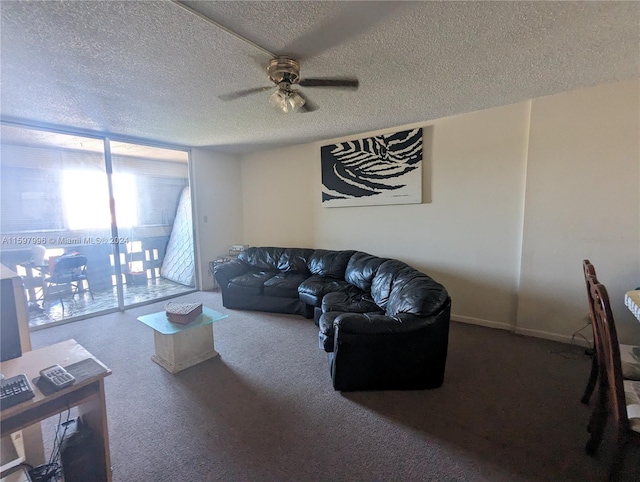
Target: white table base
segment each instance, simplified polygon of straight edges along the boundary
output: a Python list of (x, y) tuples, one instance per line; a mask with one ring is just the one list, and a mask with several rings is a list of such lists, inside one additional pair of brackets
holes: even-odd
[(181, 331), (177, 333), (165, 335), (154, 330), (155, 354), (150, 358), (156, 363), (164, 368), (169, 372), (174, 374), (211, 358), (219, 356), (219, 354), (214, 348), (214, 341), (212, 324), (207, 324), (192, 329)]

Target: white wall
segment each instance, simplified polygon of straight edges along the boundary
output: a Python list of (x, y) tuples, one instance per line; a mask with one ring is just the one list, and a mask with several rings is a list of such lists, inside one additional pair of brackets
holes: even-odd
[[(362, 137), (420, 126), (424, 128), (423, 204), (329, 209), (321, 206), (320, 146), (343, 140), (339, 139), (244, 155), (242, 161), (244, 244), (363, 250), (377, 255), (399, 258), (433, 276), (447, 287), (453, 299), (453, 319), (509, 329), (569, 342), (574, 331), (584, 324), (586, 302), (581, 271), (581, 258), (590, 257), (615, 301), (614, 312), (621, 320), (623, 339), (640, 343), (640, 324), (633, 325), (630, 315), (620, 304), (625, 291), (640, 284), (640, 225), (638, 123), (638, 81), (583, 90), (408, 126), (395, 126), (386, 131), (362, 133)], [(598, 218), (606, 224), (606, 231), (593, 243), (591, 219), (581, 212), (585, 197), (582, 189), (598, 180), (611, 187), (612, 195), (599, 195)]]
[(542, 336), (555, 333), (570, 334), (584, 326), (588, 312), (581, 263), (586, 257), (594, 264), (599, 280), (607, 287), (621, 340), (640, 342), (640, 325), (625, 307), (623, 301), (625, 292), (640, 285), (639, 235), (640, 175), (640, 151), (639, 82), (628, 82), (602, 86), (533, 100), (528, 161), (522, 270), (518, 316), (518, 327), (522, 332)]
[(423, 198), (429, 202), (409, 205), (326, 208), (321, 205), (320, 146), (340, 139), (251, 154), (243, 158), (244, 214), (245, 243), (257, 245), (297, 246), (338, 249), (357, 249), (381, 256), (400, 259), (428, 273), (447, 287), (453, 299), (453, 311), (458, 318), (484, 324), (510, 327), (515, 322), (521, 239), (526, 147), (529, 110), (529, 102), (423, 123), (424, 138)]
[(315, 247), (316, 243), (317, 215), (316, 200), (319, 195), (316, 179), (320, 167), (313, 159), (314, 150), (308, 144), (284, 149), (252, 154), (242, 160), (242, 170), (244, 222), (244, 243), (259, 246)]
[(199, 288), (204, 290), (213, 288), (213, 279), (209, 271), (209, 262), (221, 255), (228, 254), (230, 245), (241, 243), (243, 238), (242, 221), (242, 197), (241, 164), (239, 159), (232, 155), (216, 153), (210, 150), (199, 148), (193, 148), (191, 154), (192, 185), (196, 216), (195, 228), (197, 243), (198, 274), (200, 282)]

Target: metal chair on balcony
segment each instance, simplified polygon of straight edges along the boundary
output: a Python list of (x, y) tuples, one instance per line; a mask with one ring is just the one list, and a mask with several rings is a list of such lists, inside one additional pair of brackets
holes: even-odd
[(84, 289), (85, 282), (92, 299), (94, 299), (87, 275), (87, 257), (82, 255), (66, 255), (57, 259), (50, 275), (45, 278), (46, 290), (43, 301), (43, 306), (49, 296), (50, 292), (53, 287), (58, 287), (58, 294), (64, 315), (64, 305), (62, 295), (63, 290), (60, 287), (67, 285), (72, 289), (72, 297), (76, 295), (79, 291)]

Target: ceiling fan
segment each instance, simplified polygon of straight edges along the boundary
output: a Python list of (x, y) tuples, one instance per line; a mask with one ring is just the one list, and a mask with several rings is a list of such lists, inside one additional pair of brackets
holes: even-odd
[[(277, 56), (269, 61), (266, 69), (269, 79), (278, 89), (270, 96), (269, 101), (272, 106), (283, 113), (308, 112), (316, 110), (318, 107), (307, 99), (298, 89), (293, 89), (292, 86), (309, 87), (313, 88), (320, 87), (357, 89), (359, 85), (358, 78), (300, 78), (300, 66), (298, 61), (287, 56)], [(220, 100), (229, 101), (244, 97), (248, 95), (273, 89), (273, 86), (263, 86), (234, 92), (219, 96)]]
[[(170, 0), (175, 4), (241, 40), (268, 55), (271, 59), (266, 67), (268, 78), (278, 89), (270, 96), (269, 101), (272, 106), (283, 113), (310, 112), (319, 108), (297, 89), (292, 89), (295, 85), (312, 88), (320, 87), (329, 88), (343, 88), (356, 90), (360, 84), (357, 78), (314, 78), (300, 79), (300, 64), (296, 59), (282, 55), (278, 56), (264, 48), (245, 38), (180, 0)], [(264, 86), (234, 92), (218, 96), (222, 101), (229, 101), (275, 88), (273, 86)], [(354, 32), (354, 27), (349, 24), (348, 28), (339, 29), (346, 32)], [(334, 38), (339, 38), (345, 33), (331, 31)], [(321, 27), (326, 30), (326, 26)]]

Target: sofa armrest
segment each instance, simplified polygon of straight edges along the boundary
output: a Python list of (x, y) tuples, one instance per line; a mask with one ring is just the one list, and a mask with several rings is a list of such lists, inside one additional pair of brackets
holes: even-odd
[(224, 263), (214, 266), (214, 275), (219, 285), (224, 288), (228, 285), (228, 281), (246, 272), (250, 269), (250, 266), (239, 260), (235, 259)]
[(382, 313), (343, 313), (334, 319), (334, 329), (343, 333), (368, 335), (383, 334), (406, 333), (418, 330), (434, 323), (435, 317), (419, 317), (415, 315), (404, 314), (394, 317), (387, 316)]

